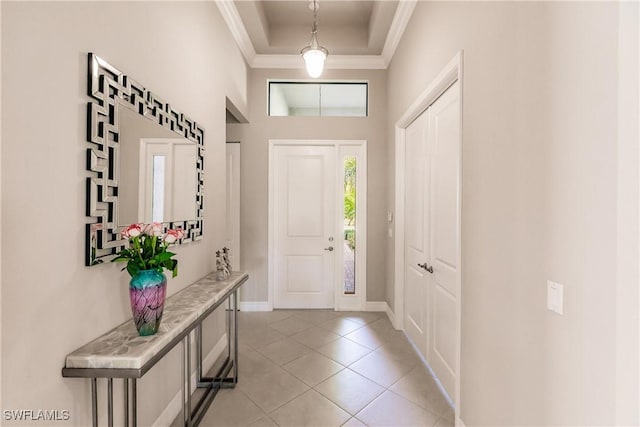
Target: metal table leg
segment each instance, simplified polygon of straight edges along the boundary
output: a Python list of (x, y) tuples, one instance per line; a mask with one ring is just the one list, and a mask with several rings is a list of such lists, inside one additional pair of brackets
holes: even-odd
[(182, 375), (183, 415), (183, 426), (191, 427), (192, 423), (191, 404), (190, 379), (191, 365), (191, 343), (190, 334), (187, 334), (182, 341)]
[(191, 365), (191, 335), (187, 333), (186, 340), (186, 344), (187, 348), (186, 355), (187, 359), (186, 362), (187, 366), (186, 377), (187, 383), (186, 381), (187, 393), (187, 411), (188, 417), (187, 422), (187, 426), (191, 427), (192, 423), (191, 410), (191, 393), (190, 389)]
[(108, 378), (107, 383), (107, 405), (108, 427), (113, 427), (113, 378)]
[(129, 382), (128, 378), (124, 378), (123, 380), (124, 386), (123, 395), (124, 399), (124, 426), (127, 427), (129, 426)]
[(93, 427), (97, 427), (98, 425), (98, 417), (97, 394), (97, 378), (92, 378), (91, 381), (91, 394), (92, 416), (92, 423)]
[(203, 373), (202, 362), (202, 325), (200, 322), (195, 329), (196, 353), (196, 384), (202, 382)]
[(186, 368), (185, 363), (186, 365), (186, 350), (185, 339), (183, 339), (181, 343), (181, 377), (182, 399), (182, 405), (183, 425), (186, 426), (187, 424), (187, 419), (191, 415), (187, 413), (186, 404), (186, 388), (185, 384), (186, 380), (186, 373), (185, 375)]
[(238, 355), (238, 298), (239, 296), (237, 288), (233, 294), (233, 314), (234, 336), (234, 357), (233, 361), (234, 365), (234, 376), (233, 383), (237, 385), (238, 379), (238, 362), (239, 364)]
[(137, 379), (133, 377), (132, 382), (132, 425), (133, 427), (137, 427)]

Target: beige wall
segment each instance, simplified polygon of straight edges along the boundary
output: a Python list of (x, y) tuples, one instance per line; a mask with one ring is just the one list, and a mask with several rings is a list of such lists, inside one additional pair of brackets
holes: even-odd
[[(213, 268), (213, 251), (223, 243), (224, 185), (211, 184), (224, 181), (225, 95), (248, 114), (251, 124), (242, 126), (242, 266), (252, 277), (241, 298), (246, 301), (266, 301), (268, 138), (367, 139), (369, 151), (369, 207), (368, 300), (393, 302), (393, 241), (386, 237), (385, 211), (393, 206), (393, 124), (457, 50), (465, 50), (463, 182), (463, 271), (462, 418), (467, 425), (580, 424), (638, 424), (637, 218), (638, 98), (624, 95), (638, 90), (638, 5), (605, 3), (419, 3), (387, 75), (384, 71), (327, 71), (323, 78), (368, 79), (371, 83), (371, 115), (368, 119), (266, 118), (266, 78), (306, 79), (302, 70), (253, 70), (250, 83), (251, 106), (247, 109), (246, 67), (213, 3), (0, 3), (2, 24), (1, 283), (1, 409), (70, 409), (72, 426), (89, 424), (88, 382), (60, 377), (65, 354), (130, 317), (125, 275), (114, 265), (83, 267), (86, 92), (86, 52), (96, 52), (205, 126), (206, 156), (205, 240), (177, 248), (181, 275), (168, 284), (172, 294)], [(141, 380), (141, 424), (150, 424), (178, 390), (176, 351)], [(565, 284), (565, 315), (561, 318), (545, 309), (547, 278)]]
[[(616, 422), (616, 287), (623, 285), (616, 280), (618, 157), (616, 140), (618, 132), (618, 5), (614, 3), (463, 3), (419, 2), (391, 65), (388, 78), (390, 141), (392, 125), (456, 52), (464, 48), (462, 222), (462, 306), (461, 417), (466, 425), (610, 425)], [(565, 296), (564, 317), (546, 310), (546, 280), (564, 283)], [(625, 283), (624, 296), (637, 296), (637, 253), (630, 270), (636, 272), (635, 283)], [(387, 299), (391, 300), (393, 285), (393, 256), (387, 258)], [(624, 178), (630, 194), (638, 194), (637, 161), (634, 178)], [(637, 319), (628, 325), (625, 339), (638, 341)], [(634, 57), (637, 81), (638, 36), (626, 51)], [(394, 147), (390, 142), (388, 167), (393, 183)], [(638, 157), (630, 138), (624, 146)], [(392, 207), (394, 186), (390, 186), (389, 203)], [(637, 352), (637, 344), (622, 346)], [(637, 376), (631, 382), (638, 388)]]
[(640, 226), (639, 192), (640, 138), (639, 120), (640, 114), (640, 74), (638, 41), (640, 37), (640, 2), (626, 2), (619, 6), (618, 66), (618, 187), (617, 258), (616, 353), (616, 424), (621, 425), (640, 425), (640, 355), (638, 339), (630, 339), (640, 335), (638, 330), (640, 323), (640, 272), (638, 268), (638, 260), (640, 256), (639, 240)]
[[(0, 322), (2, 319), (2, 274), (1, 276), (2, 268), (2, 213), (3, 209), (2, 186), (2, 165), (3, 161), (2, 148), (2, 133), (0, 128)], [(2, 117), (2, 85), (1, 81), (2, 77), (2, 67), (3, 61), (1, 51), (0, 54), (0, 117)], [(3, 353), (2, 338), (2, 328), (0, 324), (0, 357)], [(3, 408), (2, 386), (0, 385), (0, 408)], [(3, 378), (1, 365), (0, 361), (0, 384), (3, 383)], [(0, 22), (2, 22), (2, 7), (0, 3)], [(0, 48), (2, 45), (2, 31), (0, 31)]]
[[(130, 318), (127, 277), (116, 264), (107, 264), (89, 268), (84, 266), (85, 185), (87, 76), (87, 51), (96, 53), (200, 123), (205, 128), (205, 207), (204, 240), (176, 248), (181, 274), (175, 279), (169, 279), (169, 294), (174, 293), (214, 269), (214, 250), (223, 245), (224, 207), (224, 185), (214, 185), (225, 180), (225, 95), (244, 111), (246, 104), (246, 66), (213, 2), (121, 2), (21, 3), (2, 2), (2, 320), (2, 409), (70, 409), (72, 426), (90, 425), (89, 383), (85, 380), (61, 378), (61, 370), (67, 353)], [(151, 425), (179, 389), (179, 348), (146, 375), (140, 383), (140, 424)], [(218, 339), (213, 337), (205, 343), (209, 347)]]
[(386, 239), (386, 228), (387, 172), (385, 131), (386, 127), (386, 71), (339, 70), (326, 70), (321, 79), (369, 80), (369, 118), (303, 117), (267, 117), (267, 79), (309, 79), (302, 68), (299, 70), (251, 70), (249, 88), (249, 124), (242, 126), (244, 133), (241, 139), (241, 268), (249, 272), (251, 278), (242, 291), (242, 301), (267, 301), (268, 193), (268, 139), (363, 139), (368, 141), (368, 172), (367, 301), (384, 301), (384, 263)]

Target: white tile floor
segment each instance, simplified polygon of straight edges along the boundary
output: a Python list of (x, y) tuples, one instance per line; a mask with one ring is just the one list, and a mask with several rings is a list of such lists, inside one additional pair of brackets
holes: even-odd
[(385, 314), (307, 310), (279, 310), (271, 312), (239, 312), (240, 361), (239, 384), (235, 389), (224, 389), (220, 391), (200, 424), (204, 426), (421, 426), (453, 426), (453, 412), (432, 378), (402, 333), (393, 329)]

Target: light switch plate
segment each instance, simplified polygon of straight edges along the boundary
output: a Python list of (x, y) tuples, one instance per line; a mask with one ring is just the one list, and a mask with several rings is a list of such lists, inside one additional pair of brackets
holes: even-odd
[(547, 281), (547, 291), (548, 289), (547, 298), (547, 305), (548, 309), (557, 313), (563, 316), (563, 285), (552, 281)]

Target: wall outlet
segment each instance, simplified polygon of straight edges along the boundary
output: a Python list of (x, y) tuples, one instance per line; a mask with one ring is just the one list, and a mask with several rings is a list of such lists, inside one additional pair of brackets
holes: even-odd
[(548, 289), (547, 298), (547, 307), (548, 309), (561, 315), (563, 315), (563, 285), (561, 284), (550, 281), (547, 281), (547, 291)]

